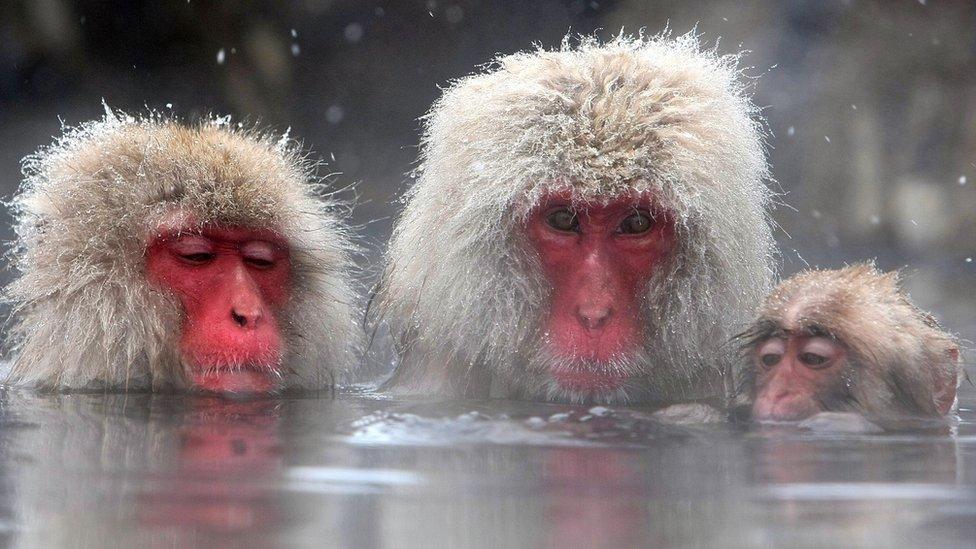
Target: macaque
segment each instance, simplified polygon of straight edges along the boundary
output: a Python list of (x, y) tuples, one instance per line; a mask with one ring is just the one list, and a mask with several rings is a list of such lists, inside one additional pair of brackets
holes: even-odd
[(485, 72), (460, 79), (447, 88), (426, 118), (419, 165), (388, 249), (386, 266), (368, 313), (374, 325), (387, 323), (399, 355), (395, 371), (384, 387), (395, 393), (609, 403), (664, 402), (711, 397), (722, 391), (722, 372), (735, 358), (723, 341), (746, 324), (752, 307), (772, 287), (774, 246), (767, 211), (770, 198), (761, 122), (740, 81), (736, 58), (701, 49), (696, 36), (661, 37), (619, 37), (605, 44), (585, 37), (579, 45), (503, 56)]
[(7, 383), (53, 390), (194, 390), (224, 393), (265, 393), (288, 389), (324, 389), (355, 363), (359, 338), (350, 241), (333, 200), (321, 198), (310, 165), (291, 140), (232, 127), (226, 118), (209, 119), (191, 126), (153, 114), (139, 118), (106, 111), (105, 118), (68, 129), (55, 143), (24, 160), (25, 180), (13, 203), (17, 237), (12, 256), (19, 275), (6, 289), (6, 298), (13, 304), (12, 325), (7, 346), (14, 356)]
[(747, 386), (752, 392), (752, 416), (759, 420), (801, 420), (826, 412), (852, 412), (868, 418), (916, 417), (940, 417), (950, 412), (955, 403), (957, 386), (961, 375), (959, 347), (953, 337), (942, 330), (932, 316), (916, 308), (898, 285), (897, 273), (883, 274), (869, 264), (860, 264), (837, 270), (813, 270), (798, 274), (779, 285), (760, 307), (757, 320), (742, 336)]

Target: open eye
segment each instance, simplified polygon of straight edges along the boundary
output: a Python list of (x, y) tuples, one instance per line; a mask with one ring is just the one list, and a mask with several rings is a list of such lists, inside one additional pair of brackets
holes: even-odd
[(273, 245), (267, 242), (261, 241), (249, 241), (241, 246), (241, 253), (246, 263), (251, 266), (260, 269), (268, 269), (274, 266), (275, 262), (275, 250)]
[(805, 342), (797, 356), (799, 362), (808, 368), (816, 370), (826, 368), (834, 364), (834, 360), (843, 356), (843, 350), (838, 342), (826, 337), (817, 336), (811, 338)]
[(786, 351), (786, 343), (781, 339), (774, 337), (761, 343), (756, 350), (756, 355), (761, 366), (766, 369), (770, 369), (781, 361), (783, 355)]
[(559, 231), (576, 232), (579, 230), (579, 222), (576, 214), (568, 209), (562, 208), (553, 211), (547, 215), (546, 222), (549, 226)]
[(798, 357), (801, 362), (808, 367), (815, 369), (826, 367), (826, 366), (829, 361), (828, 357), (810, 352), (799, 353)]
[(650, 230), (654, 225), (654, 221), (652, 217), (645, 212), (638, 211), (624, 219), (619, 227), (619, 231), (624, 234), (641, 234)]

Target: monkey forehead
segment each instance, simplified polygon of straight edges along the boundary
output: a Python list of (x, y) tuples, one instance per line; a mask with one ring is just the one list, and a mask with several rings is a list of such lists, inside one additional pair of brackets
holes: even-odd
[(716, 193), (750, 208), (747, 203), (765, 206), (767, 191), (761, 181), (767, 174), (758, 116), (737, 78), (736, 58), (701, 49), (696, 36), (690, 34), (674, 39), (665, 36), (631, 38), (622, 36), (604, 45), (587, 38), (576, 48), (565, 45), (559, 50), (522, 53), (500, 58), (492, 71), (462, 79), (448, 88), (427, 117), (419, 186), (432, 179), (453, 183), (456, 198), (479, 186), (486, 194), (512, 187), (516, 193), (528, 193), (553, 181), (563, 181), (585, 196), (614, 195), (632, 189), (655, 189), (692, 208), (706, 204)]

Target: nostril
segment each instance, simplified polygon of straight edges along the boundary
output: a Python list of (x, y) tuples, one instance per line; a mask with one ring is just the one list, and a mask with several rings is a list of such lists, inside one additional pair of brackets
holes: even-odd
[(244, 315), (238, 314), (237, 312), (232, 310), (231, 313), (233, 321), (240, 327), (244, 327), (248, 324), (247, 317)]
[(612, 311), (609, 307), (598, 307), (596, 308), (581, 308), (577, 310), (577, 316), (581, 325), (588, 329), (594, 330), (603, 328), (611, 318)]

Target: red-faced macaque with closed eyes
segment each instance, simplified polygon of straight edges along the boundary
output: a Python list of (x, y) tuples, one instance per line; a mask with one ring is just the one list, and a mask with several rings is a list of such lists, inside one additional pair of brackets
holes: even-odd
[(961, 372), (959, 348), (953, 337), (942, 330), (932, 316), (916, 308), (899, 286), (896, 272), (883, 274), (867, 263), (836, 270), (814, 270), (801, 273), (785, 281), (764, 301), (754, 325), (743, 334), (746, 381), (752, 395), (752, 416), (760, 420), (802, 420), (823, 412), (853, 412), (869, 418), (938, 417), (949, 413), (954, 405)]
[(20, 276), (6, 288), (6, 297), (15, 305), (8, 346), (15, 354), (7, 382), (50, 389), (148, 390), (185, 389), (230, 393), (264, 393), (287, 389), (320, 389), (332, 385), (336, 373), (346, 371), (355, 363), (358, 341), (350, 243), (334, 203), (319, 196), (310, 167), (290, 140), (233, 128), (225, 118), (213, 119), (189, 126), (155, 115), (139, 118), (108, 112), (104, 119), (70, 129), (54, 144), (25, 160), (25, 181), (13, 204), (18, 238), (13, 256)]
[(737, 58), (702, 49), (694, 35), (620, 38), (604, 44), (588, 38), (551, 52), (542, 50), (500, 57), (489, 71), (458, 80), (448, 88), (427, 117), (418, 176), (390, 241), (386, 266), (371, 307), (370, 319), (389, 324), (400, 359), (386, 389), (400, 394), (520, 398), (575, 402), (671, 402), (715, 396), (722, 392), (722, 375), (736, 358), (722, 341), (745, 325), (754, 303), (771, 288), (773, 243), (766, 208), (769, 196), (760, 120), (739, 79)]

